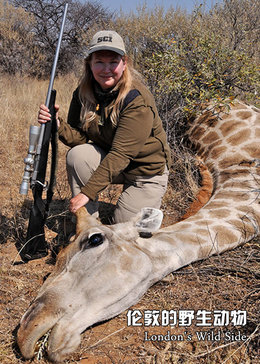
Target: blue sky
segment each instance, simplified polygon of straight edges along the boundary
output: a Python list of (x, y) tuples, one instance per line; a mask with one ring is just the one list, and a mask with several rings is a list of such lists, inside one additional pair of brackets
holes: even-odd
[[(100, 3), (105, 7), (113, 11), (120, 10), (120, 7), (126, 13), (130, 11), (135, 11), (137, 6), (146, 2), (147, 6), (151, 9), (157, 5), (162, 5), (166, 10), (171, 6), (175, 7), (178, 6), (190, 12), (195, 6), (201, 4), (199, 3), (204, 3), (204, 0), (201, 1), (197, 0), (140, 0), (100, 0)], [(206, 0), (205, 2), (206, 6), (206, 10), (209, 10), (215, 2), (220, 2), (220, 0)]]

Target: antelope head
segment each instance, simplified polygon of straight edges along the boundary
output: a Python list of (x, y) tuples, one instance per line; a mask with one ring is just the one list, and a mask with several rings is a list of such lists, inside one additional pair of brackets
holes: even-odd
[(50, 330), (52, 330), (48, 339), (47, 353), (50, 360), (56, 362), (62, 361), (66, 355), (74, 351), (80, 343), (80, 334), (88, 327), (96, 323), (110, 318), (120, 313), (138, 300), (148, 288), (149, 277), (152, 266), (150, 258), (135, 244), (140, 231), (156, 230), (160, 225), (163, 216), (159, 210), (147, 209), (137, 216), (133, 221), (109, 226), (102, 225), (99, 221), (87, 214), (86, 209), (82, 208), (77, 211), (77, 226), (74, 241), (59, 253), (54, 271), (43, 284), (36, 298), (22, 318), (20, 324), (17, 341), (22, 354), (27, 359), (34, 357), (37, 341)]

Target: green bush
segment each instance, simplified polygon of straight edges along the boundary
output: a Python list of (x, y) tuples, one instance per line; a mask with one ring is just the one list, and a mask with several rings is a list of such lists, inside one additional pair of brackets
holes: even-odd
[(205, 12), (203, 6), (194, 9), (192, 15), (178, 9), (170, 9), (166, 12), (159, 7), (152, 11), (148, 10), (145, 6), (139, 9), (138, 14), (120, 15), (114, 23), (116, 30), (124, 36), (127, 41), (129, 51), (155, 96), (160, 113), (172, 147), (182, 140), (182, 136), (187, 124), (187, 120), (197, 113), (201, 105), (210, 101), (213, 105), (228, 103), (233, 99), (237, 97), (259, 105), (259, 36), (256, 30), (259, 25), (259, 7), (256, 0), (225, 0), (222, 4), (218, 4), (209, 12)]

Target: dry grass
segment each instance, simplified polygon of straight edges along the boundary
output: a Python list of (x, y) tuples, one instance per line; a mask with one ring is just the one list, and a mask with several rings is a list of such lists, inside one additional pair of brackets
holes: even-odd
[[(145, 330), (151, 335), (157, 333), (166, 333), (169, 328), (126, 327), (126, 311), (114, 319), (89, 329), (82, 336), (82, 342), (78, 351), (68, 359), (67, 363), (76, 363), (83, 357), (82, 363), (143, 363), (151, 364), (168, 363), (229, 363), (258, 363), (259, 345), (257, 330), (259, 319), (258, 295), (259, 261), (259, 247), (256, 240), (232, 251), (189, 266), (179, 270), (165, 280), (154, 285), (134, 307), (142, 311), (150, 309), (160, 310), (203, 309), (213, 312), (215, 310), (247, 310), (247, 325), (239, 330), (246, 335), (246, 341), (205, 341), (199, 342), (196, 338), (196, 326), (192, 325), (185, 330), (192, 335), (192, 341), (177, 341), (173, 342), (157, 341), (144, 341)], [(1, 213), (0, 217), (1, 261), (1, 295), (0, 362), (4, 364), (27, 363), (21, 357), (15, 343), (15, 333), (21, 317), (36, 294), (44, 278), (53, 268), (50, 257), (22, 265), (13, 265), (20, 260), (14, 244), (19, 240), (23, 240), (32, 199), (31, 193), (26, 199), (18, 194), (24, 167), (23, 160), (27, 153), (28, 131), (30, 124), (36, 124), (38, 105), (45, 100), (48, 82), (27, 79), (11, 78), (0, 76), (2, 87), (0, 102), (2, 113), (0, 124), (0, 135), (1, 139), (0, 154)], [(175, 168), (172, 172), (174, 184), (170, 184), (163, 202), (165, 218), (164, 223), (169, 224), (179, 219), (196, 193), (198, 178), (193, 170), (192, 158), (188, 153), (182, 160), (177, 155)], [(68, 224), (69, 218), (67, 207), (70, 194), (66, 179), (64, 158), (67, 149), (59, 143), (59, 159), (56, 191), (47, 223), (49, 229), (47, 236), (51, 244), (63, 244), (69, 232)], [(61, 106), (61, 116), (66, 117), (72, 91), (77, 81), (71, 76), (55, 81), (55, 87), (58, 92), (57, 101)], [(102, 194), (102, 200), (108, 204), (116, 201), (119, 186), (115, 186)], [(170, 329), (172, 334), (184, 334), (184, 329), (180, 327)], [(226, 329), (235, 330), (230, 325)], [(44, 358), (40, 363), (46, 363)], [(55, 240), (51, 239), (58, 234)]]

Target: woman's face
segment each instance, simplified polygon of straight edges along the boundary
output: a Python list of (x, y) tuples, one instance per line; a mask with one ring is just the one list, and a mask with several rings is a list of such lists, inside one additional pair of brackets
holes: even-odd
[(90, 62), (90, 67), (94, 77), (104, 91), (105, 90), (113, 87), (117, 84), (121, 77), (126, 67), (126, 63), (124, 59), (118, 54), (114, 52), (110, 51), (98, 51), (93, 53)]

